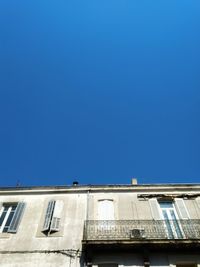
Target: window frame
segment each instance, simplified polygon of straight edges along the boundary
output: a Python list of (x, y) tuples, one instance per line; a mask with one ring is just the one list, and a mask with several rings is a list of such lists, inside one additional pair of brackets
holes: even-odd
[[(0, 227), (0, 233), (7, 233), (10, 226), (13, 218), (14, 216), (14, 214), (17, 208), (17, 203), (3, 203), (2, 208), (1, 206), (0, 216), (0, 220), (5, 210), (5, 208), (9, 207), (8, 208), (6, 212), (6, 214), (4, 218)], [(12, 217), (8, 226), (6, 226), (6, 224), (10, 215), (12, 211), (13, 206), (16, 208), (14, 209)], [(6, 227), (7, 229), (8, 227), (7, 231), (4, 231)]]
[(45, 201), (45, 203), (42, 215), (40, 224), (40, 228), (39, 232), (37, 234), (37, 236), (41, 236), (40, 235), (39, 233), (40, 232), (43, 236), (62, 236), (63, 234), (63, 224), (65, 213), (64, 204), (64, 200), (62, 199), (49, 199)]
[[(0, 233), (2, 234), (13, 233), (17, 233), (25, 209), (26, 203), (22, 201), (23, 202), (5, 202), (1, 203), (0, 217), (1, 219), (6, 207), (8, 208), (4, 217), (1, 224), (0, 229)], [(10, 218), (11, 212), (13, 212), (12, 216)], [(6, 225), (9, 219), (9, 225)], [(6, 232), (5, 230), (4, 232), (6, 226), (7, 229)], [(14, 211), (13, 209), (14, 206)]]

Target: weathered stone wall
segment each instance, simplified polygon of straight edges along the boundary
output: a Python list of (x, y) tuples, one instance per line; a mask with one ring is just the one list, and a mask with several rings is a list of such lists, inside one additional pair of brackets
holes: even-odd
[[(152, 194), (172, 194), (176, 195), (181, 194), (196, 194), (200, 193), (200, 189), (190, 187), (182, 191), (178, 186), (174, 187), (172, 186), (166, 190), (162, 186), (157, 188), (145, 187), (137, 189), (137, 186), (131, 188), (116, 188), (114, 186), (105, 191), (104, 188), (88, 188), (71, 189), (64, 192), (58, 188), (48, 191), (48, 188), (43, 191), (32, 190), (17, 192), (19, 191), (6, 192), (0, 192), (0, 203), (26, 202), (26, 207), (19, 228), (16, 234), (6, 234), (0, 233), (0, 266), (7, 267), (22, 267), (31, 266), (43, 267), (58, 266), (79, 267), (81, 263), (80, 259), (82, 247), (82, 242), (84, 222), (87, 219), (94, 220), (98, 220), (98, 201), (104, 199), (113, 199), (115, 220), (136, 220), (153, 219), (149, 203), (148, 198), (138, 198), (138, 195)], [(42, 232), (43, 223), (48, 201), (51, 200), (62, 200), (64, 204), (62, 214), (60, 231), (53, 233), (48, 236)], [(105, 263), (116, 263), (120, 266), (143, 266), (143, 260), (142, 253), (134, 254), (113, 254), (105, 255), (100, 254), (93, 258), (93, 265)], [(200, 255), (162, 254), (150, 254), (150, 260), (151, 266), (174, 266), (178, 263), (185, 262), (193, 262), (200, 264)], [(200, 219), (200, 197), (196, 198), (185, 198), (184, 201), (191, 219)]]

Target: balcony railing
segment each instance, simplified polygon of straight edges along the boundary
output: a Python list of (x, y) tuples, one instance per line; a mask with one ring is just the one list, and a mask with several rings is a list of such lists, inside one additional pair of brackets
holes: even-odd
[(87, 241), (91, 240), (95, 241), (102, 240), (108, 241), (109, 240), (146, 240), (169, 240), (167, 239), (175, 240), (173, 239), (182, 240), (195, 240), (200, 239), (200, 220), (173, 220), (169, 221), (159, 220), (106, 220), (89, 220), (85, 222), (84, 229), (84, 233), (83, 240)]

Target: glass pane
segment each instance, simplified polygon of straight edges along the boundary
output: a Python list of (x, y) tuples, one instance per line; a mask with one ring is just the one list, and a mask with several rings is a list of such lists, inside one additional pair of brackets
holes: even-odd
[(164, 209), (162, 212), (165, 220), (165, 224), (166, 226), (169, 239), (173, 239), (174, 237), (170, 221), (169, 220), (167, 213)]
[(18, 205), (12, 205), (12, 207), (11, 211), (15, 211), (17, 206)]
[[(3, 229), (3, 232), (7, 232), (8, 230), (13, 217), (17, 206), (16, 204), (12, 205), (6, 205), (4, 206), (4, 210), (0, 219), (0, 227), (2, 224), (6, 224), (5, 225)], [(6, 216), (6, 215), (8, 215), (7, 219)], [(6, 217), (6, 222), (5, 220)]]
[(4, 233), (8, 231), (8, 227), (5, 226), (2, 232)]
[(163, 208), (173, 208), (172, 202), (160, 202), (160, 207)]
[(173, 221), (172, 221), (177, 237), (177, 238), (182, 239), (183, 237), (180, 227), (175, 215), (174, 210), (170, 210), (170, 214), (172, 218)]
[(165, 220), (169, 220), (167, 213), (165, 210), (162, 210), (163, 216)]
[(176, 220), (176, 216), (175, 215), (174, 210), (170, 210), (170, 212), (169, 210), (172, 220)]
[(10, 212), (10, 213), (6, 222), (5, 226), (9, 226), (13, 217), (14, 213), (15, 212)]
[(7, 211), (9, 207), (10, 206), (4, 206), (4, 211)]
[(0, 218), (0, 226), (1, 226), (5, 218), (7, 212), (4, 210)]

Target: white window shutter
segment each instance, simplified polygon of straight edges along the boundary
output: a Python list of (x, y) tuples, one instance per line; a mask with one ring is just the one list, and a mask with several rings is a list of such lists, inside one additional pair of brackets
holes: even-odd
[(2, 207), (3, 205), (4, 204), (0, 203), (0, 218), (3, 211)]
[(9, 227), (8, 230), (9, 233), (16, 233), (18, 229), (22, 216), (24, 212), (25, 207), (25, 203), (23, 202), (19, 202), (17, 206), (11, 222)]
[(113, 220), (115, 219), (114, 212), (114, 205), (113, 200), (105, 199), (103, 200), (99, 200), (98, 203), (98, 219), (101, 220)]
[(188, 219), (190, 218), (187, 210), (183, 199), (179, 198), (175, 198), (175, 206), (180, 219)]
[(199, 213), (200, 211), (200, 197), (199, 197), (197, 198), (196, 199), (197, 206), (199, 209)]
[(151, 210), (152, 216), (154, 220), (161, 220), (162, 218), (158, 202), (156, 198), (151, 198), (153, 199), (149, 199), (149, 203)]
[(42, 231), (48, 231), (50, 227), (50, 225), (53, 214), (55, 204), (55, 200), (52, 200), (48, 202), (48, 205), (46, 211), (44, 222)]
[(51, 222), (50, 230), (53, 231), (59, 231), (60, 229), (60, 222), (62, 214), (63, 206), (63, 201), (61, 200), (57, 200), (55, 203), (53, 215)]

